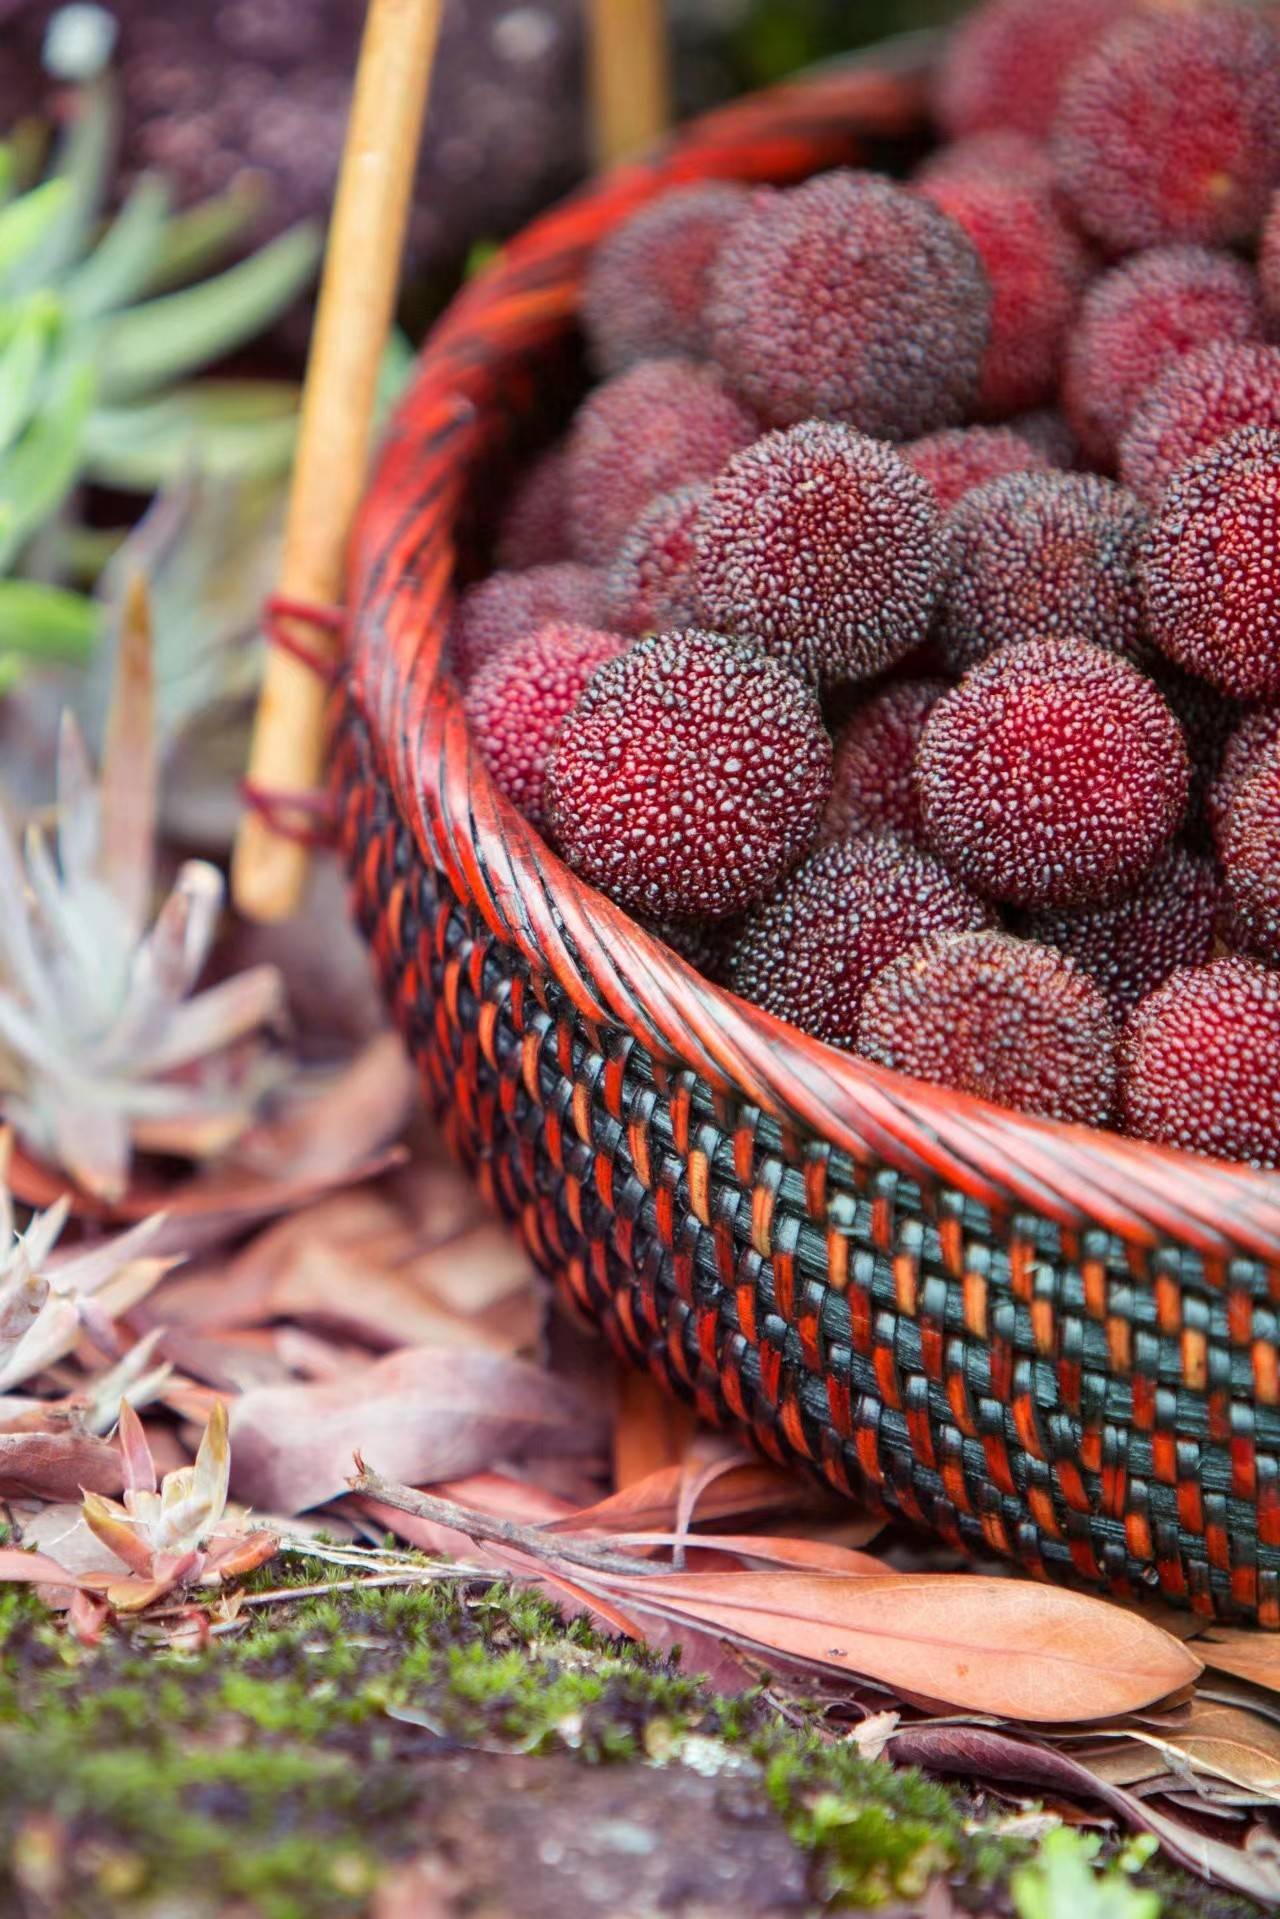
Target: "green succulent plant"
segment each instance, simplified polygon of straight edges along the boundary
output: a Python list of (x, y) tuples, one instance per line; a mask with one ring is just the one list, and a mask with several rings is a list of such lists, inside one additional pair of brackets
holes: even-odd
[(251, 208), (244, 192), (177, 214), (162, 178), (140, 177), (113, 218), (102, 216), (116, 145), (116, 97), (109, 67), (89, 62), (71, 92), (72, 111), (46, 177), (23, 187), (18, 144), (0, 145), (0, 688), (19, 671), (22, 655), (78, 661), (88, 656), (99, 626), (100, 611), (74, 588), (92, 581), (111, 544), (76, 522), (76, 491), (85, 482), (147, 494), (194, 473), (232, 481), (278, 475), (288, 464), (295, 432), (297, 389), (288, 382), (194, 377), (261, 333), (307, 285), (317, 265), (321, 237), (310, 223), (295, 227), (247, 258), (209, 274), (241, 233)]

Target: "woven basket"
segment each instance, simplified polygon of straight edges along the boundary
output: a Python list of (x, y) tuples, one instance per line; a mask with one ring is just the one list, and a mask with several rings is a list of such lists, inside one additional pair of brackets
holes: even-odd
[(1008, 1555), (1034, 1574), (1162, 1593), (1203, 1613), (1280, 1626), (1280, 1180), (1082, 1129), (1040, 1122), (886, 1072), (817, 1043), (710, 985), (566, 868), (494, 789), (473, 747), (441, 655), (460, 540), (494, 495), (495, 475), (566, 361), (584, 264), (599, 238), (671, 183), (713, 176), (784, 181), (842, 161), (876, 162), (924, 137), (924, 56), (910, 45), (725, 109), (689, 127), (649, 162), (616, 172), (534, 225), (458, 298), (428, 343), (365, 503), (352, 554), (350, 662), (335, 755), (344, 858), (387, 995), (456, 1149), (541, 1265), (616, 1347), (711, 1420), (743, 1431), (776, 1460), (805, 1462), (855, 1498), (884, 1504), (962, 1548)]

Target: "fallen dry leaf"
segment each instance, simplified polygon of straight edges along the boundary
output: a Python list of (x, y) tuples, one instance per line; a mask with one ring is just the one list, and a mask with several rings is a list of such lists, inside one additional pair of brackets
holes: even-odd
[[(790, 1516), (827, 1503), (824, 1495), (805, 1486), (780, 1469), (739, 1454), (737, 1463), (702, 1490), (693, 1517), (706, 1522), (784, 1512)], [(674, 1527), (685, 1482), (685, 1467), (677, 1465), (663, 1468), (625, 1489), (552, 1523), (552, 1530), (619, 1533), (636, 1529)], [(883, 1522), (868, 1522), (870, 1538)]]
[(617, 1376), (616, 1411), (612, 1436), (614, 1485), (622, 1493), (664, 1468), (682, 1466), (698, 1428), (692, 1411), (660, 1389), (648, 1375), (629, 1369), (620, 1369)]
[(1272, 1691), (1280, 1692), (1280, 1634), (1216, 1626), (1196, 1639), (1196, 1649), (1207, 1666), (1248, 1681)]
[(0, 1433), (0, 1496), (11, 1498), (35, 1498), (63, 1501), (75, 1498), (82, 1489), (105, 1494), (119, 1493), (123, 1483), (120, 1451), (89, 1433), (63, 1432)]

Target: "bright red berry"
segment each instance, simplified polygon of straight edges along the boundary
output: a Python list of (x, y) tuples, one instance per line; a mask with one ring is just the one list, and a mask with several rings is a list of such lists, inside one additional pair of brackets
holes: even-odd
[(450, 629), (450, 648), (455, 670), (463, 683), (516, 640), (555, 620), (589, 627), (602, 622), (604, 580), (600, 572), (574, 561), (536, 566), (520, 572), (499, 571), (465, 590), (457, 603)]
[(622, 544), (605, 584), (605, 606), (611, 624), (620, 632), (638, 634), (657, 629), (687, 627), (698, 624), (695, 529), (712, 491), (709, 483), (701, 483), (659, 497), (643, 513)]
[(963, 496), (987, 481), (1017, 472), (1048, 471), (1051, 461), (1020, 433), (1007, 426), (974, 426), (947, 430), (913, 442), (901, 448), (902, 457), (927, 481), (938, 505), (945, 512)]
[(1120, 445), (1120, 478), (1149, 506), (1155, 506), (1178, 468), (1240, 429), (1251, 426), (1280, 429), (1280, 348), (1264, 344), (1219, 342), (1186, 355), (1171, 364), (1135, 408)]
[(941, 678), (897, 681), (876, 692), (855, 710), (836, 736), (832, 787), (819, 834), (823, 841), (842, 839), (861, 831), (893, 832), (921, 844), (922, 828), (914, 776), (914, 758), (927, 718), (937, 700), (950, 689)]
[(1126, 1023), (1122, 1044), (1122, 1110), (1126, 1129), (1137, 1137), (1263, 1169), (1280, 1165), (1280, 973), (1246, 957), (1225, 957), (1201, 967), (1179, 970), (1137, 1008)]

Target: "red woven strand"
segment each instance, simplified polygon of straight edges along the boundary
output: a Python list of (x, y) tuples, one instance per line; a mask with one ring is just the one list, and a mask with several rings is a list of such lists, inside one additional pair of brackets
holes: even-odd
[(336, 817), (332, 797), (322, 790), (292, 791), (272, 788), (246, 778), (240, 782), (240, 794), (245, 805), (260, 816), (276, 836), (312, 849), (320, 849), (332, 845), (336, 832)]
[(274, 594), (264, 604), (263, 629), (269, 644), (296, 659), (328, 684), (335, 683), (342, 662), (328, 652), (308, 644), (287, 622), (301, 622), (320, 632), (336, 636), (342, 633), (345, 622), (345, 609)]

